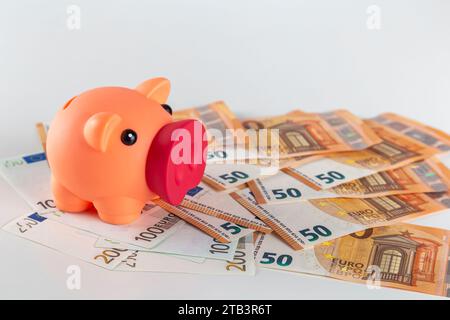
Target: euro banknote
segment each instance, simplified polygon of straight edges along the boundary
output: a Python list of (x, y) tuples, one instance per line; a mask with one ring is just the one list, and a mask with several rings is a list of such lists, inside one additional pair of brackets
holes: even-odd
[(111, 248), (122, 248), (134, 251), (152, 252), (183, 256), (225, 260), (229, 260), (233, 258), (237, 245), (237, 240), (227, 243), (227, 250), (214, 250), (217, 240), (211, 237), (207, 234), (199, 230), (195, 227), (189, 224), (185, 224), (179, 228), (173, 236), (169, 237), (152, 248), (145, 248), (116, 240), (99, 237), (95, 244), (96, 247)]
[(109, 248), (116, 248), (129, 250), (131, 252), (139, 251), (146, 252), (154, 253), (162, 255), (170, 255), (180, 259), (184, 259), (192, 262), (201, 263), (207, 259), (204, 257), (193, 255), (187, 255), (175, 253), (163, 252), (157, 251), (159, 250), (146, 249), (138, 247), (125, 243), (116, 240), (112, 240), (105, 238), (99, 237), (95, 243), (95, 247), (108, 249)]
[[(79, 218), (84, 216), (80, 214), (75, 215), (56, 211), (49, 189), (50, 171), (46, 162), (46, 157), (44, 152), (37, 155), (32, 155), (36, 158), (32, 161), (23, 161), (32, 156), (21, 156), (3, 160), (3, 167), (0, 167), (0, 171), (10, 183), (27, 200), (31, 199), (31, 205), (35, 205), (38, 198), (39, 192), (44, 192), (48, 202), (52, 204), (50, 211), (51, 217), (64, 220), (64, 222), (69, 223), (76, 227), (87, 228), (91, 232), (95, 226), (102, 230), (106, 227), (100, 221), (94, 222), (95, 213), (87, 216), (91, 219), (91, 223), (85, 218), (82, 222)], [(172, 214), (171, 218), (179, 217), (215, 239), (225, 243), (236, 241), (241, 237), (253, 232), (253, 230), (219, 218), (179, 206), (174, 206), (167, 203), (161, 199), (154, 199), (154, 202), (161, 208), (165, 209)], [(106, 238), (137, 245), (136, 241), (141, 240), (142, 236), (128, 241), (115, 235), (110, 234), (103, 234)], [(260, 229), (264, 225), (260, 223), (256, 226), (257, 220), (253, 219), (256, 229), (266, 230), (269, 231), (267, 227)], [(183, 225), (183, 221), (177, 220), (178, 226)], [(42, 188), (35, 187), (38, 185), (37, 180), (42, 186)], [(102, 235), (97, 229), (94, 229), (96, 233)], [(28, 170), (35, 170), (32, 172), (25, 172)], [(36, 203), (43, 204), (42, 200)], [(170, 235), (167, 231), (164, 235)], [(251, 215), (246, 214), (249, 219)], [(163, 237), (159, 236), (162, 242)], [(142, 217), (138, 221), (142, 221)]]
[(416, 141), (428, 146), (436, 150), (444, 153), (450, 151), (450, 136), (445, 132), (429, 126), (415, 120), (393, 113), (384, 113), (372, 119), (372, 120), (401, 134), (409, 137)]
[(357, 283), (364, 284), (370, 288), (386, 287), (441, 296), (450, 297), (449, 259), (450, 231), (441, 229), (408, 224), (398, 224), (367, 229), (363, 232), (348, 235), (324, 242), (311, 248), (298, 251), (294, 250), (274, 234), (262, 234), (257, 240), (255, 250), (255, 259), (258, 267), (315, 275)]
[(184, 222), (174, 215), (155, 206), (150, 205), (145, 207), (141, 216), (138, 220), (126, 227), (106, 224), (99, 220), (93, 208), (87, 212), (77, 213), (65, 213), (60, 211), (55, 207), (50, 188), (50, 171), (44, 153), (35, 153), (31, 154), (4, 159), (0, 163), (0, 172), (6, 180), (24, 199), (32, 208), (49, 219), (60, 222), (97, 235), (125, 242), (146, 248), (151, 248), (157, 245), (171, 235), (186, 222)]
[[(242, 163), (237, 163), (209, 164), (207, 164), (202, 180), (214, 188), (219, 191), (231, 190), (240, 186), (254, 179), (262, 176), (265, 167), (257, 164)], [(269, 173), (279, 172), (277, 167), (275, 172), (271, 171)]]
[[(146, 252), (138, 250), (131, 250), (121, 247), (109, 247), (101, 248), (95, 245), (97, 240), (95, 235), (64, 224), (58, 223), (35, 212), (18, 217), (1, 228), (5, 231), (65, 254), (72, 256), (92, 264), (109, 270), (120, 271), (143, 271), (166, 272), (198, 273), (209, 274), (232, 274), (253, 275), (255, 268), (253, 257), (253, 243), (248, 242), (239, 244), (235, 243), (224, 244), (213, 241), (210, 250), (215, 252), (214, 258), (202, 258), (154, 252)], [(222, 258), (230, 255), (229, 259)], [(139, 254), (139, 260), (135, 259)], [(229, 255), (232, 250), (233, 254)]]
[[(208, 256), (208, 246), (212, 240), (200, 230), (190, 228), (185, 226), (186, 222), (175, 215), (157, 206), (149, 204), (145, 207), (139, 219), (128, 225), (124, 226), (112, 225), (104, 223), (97, 217), (95, 212), (91, 211), (82, 213), (65, 213), (56, 209), (51, 194), (49, 181), (50, 177), (49, 167), (46, 162), (45, 154), (38, 153), (29, 155), (14, 157), (2, 160), (0, 164), (0, 171), (13, 188), (23, 197), (32, 208), (47, 218), (102, 237), (112, 240), (118, 241), (146, 249), (156, 250), (163, 252), (166, 245), (158, 249), (158, 246), (171, 237), (175, 237), (168, 243), (188, 243), (196, 239), (197, 246), (187, 247), (181, 244), (178, 249), (174, 252), (176, 244), (171, 245), (171, 250), (165, 253), (174, 253), (186, 255), (197, 255)], [(241, 233), (237, 234), (236, 229), (242, 230), (242, 236), (253, 231), (243, 228), (223, 220), (207, 216), (211, 220), (220, 222), (217, 226), (221, 236), (229, 242), (237, 241)], [(186, 230), (178, 233), (180, 229)]]
[(240, 205), (226, 193), (218, 192), (204, 183), (200, 183), (198, 186), (190, 190), (186, 195), (181, 204), (181, 206), (228, 221), (236, 224), (242, 226), (267, 233), (272, 231), (269, 227)]
[[(402, 131), (396, 130), (386, 121), (365, 120), (365, 122), (383, 141), (361, 151), (343, 152), (335, 153), (318, 157), (310, 157), (298, 162), (298, 165), (282, 169), (283, 172), (290, 175), (301, 182), (316, 190), (327, 189), (334, 187), (340, 184), (364, 177), (379, 172), (398, 168), (407, 164), (422, 160), (446, 151), (450, 144), (450, 138), (445, 133), (440, 134), (424, 126), (419, 126), (407, 119), (401, 118), (405, 126), (410, 125), (410, 129)], [(401, 120), (391, 114), (384, 114), (374, 119), (391, 119), (397, 123)], [(425, 135), (431, 142), (426, 141)]]
[[(255, 264), (253, 256), (254, 248), (252, 236), (249, 235), (239, 240), (235, 253), (232, 259), (226, 261), (211, 259), (207, 259), (201, 263), (197, 263), (185, 260), (179, 259), (175, 257), (167, 255), (160, 255), (152, 253), (139, 251), (131, 253), (115, 270), (120, 271), (153, 272), (165, 272), (201, 274), (226, 275), (255, 275)], [(227, 250), (227, 244), (217, 242), (214, 251)]]
[(203, 178), (203, 181), (218, 191), (222, 191), (231, 192), (238, 188), (244, 187), (246, 183), (250, 182), (256, 179), (262, 179), (270, 177), (280, 173), (280, 169), (295, 165), (302, 163), (307, 156), (303, 157), (300, 156), (282, 159), (263, 158), (240, 160), (223, 162), (221, 163), (217, 160), (209, 162), (206, 167)]
[(297, 202), (312, 199), (342, 197), (358, 198), (377, 197), (398, 194), (440, 192), (448, 190), (450, 183), (450, 170), (435, 157), (427, 159), (395, 169), (379, 172), (371, 175), (338, 185), (329, 189), (319, 190), (314, 189), (283, 172), (265, 179), (258, 179), (248, 182), (248, 185), (258, 203), (263, 204), (263, 203), (274, 204), (286, 202)]
[(286, 203), (274, 205), (258, 204), (248, 189), (231, 194), (235, 200), (257, 216), (268, 225), (287, 243), (296, 250), (315, 245), (346, 235), (373, 227), (393, 224), (410, 220), (450, 208), (450, 193), (446, 192), (439, 193), (395, 195), (362, 199), (342, 198), (318, 199), (295, 203)]
[(275, 129), (279, 130), (279, 153), (281, 158), (319, 154), (334, 152), (364, 149), (376, 143), (380, 142), (379, 137), (362, 120), (345, 110), (337, 110), (321, 114), (310, 114), (293, 112), (283, 115), (270, 117), (246, 119), (242, 121), (242, 125), (247, 129), (261, 130), (262, 129)]
[(170, 212), (196, 227), (220, 242), (225, 243), (237, 240), (242, 237), (255, 232), (255, 230), (218, 218), (214, 216), (180, 206), (174, 206), (160, 199), (155, 199), (154, 203), (160, 207)]
[(206, 105), (182, 109), (173, 112), (173, 116), (174, 120), (196, 119), (202, 122), (206, 128), (210, 147), (214, 148), (214, 145), (221, 146), (229, 142), (233, 142), (233, 138), (236, 131), (243, 128), (240, 121), (223, 101), (217, 101)]
[(35, 212), (18, 217), (5, 225), (1, 228), (7, 232), (69, 255), (98, 266), (111, 270), (117, 267), (129, 254), (128, 250), (117, 248), (98, 248), (94, 246), (97, 239), (94, 235), (88, 233), (57, 222), (47, 218)]

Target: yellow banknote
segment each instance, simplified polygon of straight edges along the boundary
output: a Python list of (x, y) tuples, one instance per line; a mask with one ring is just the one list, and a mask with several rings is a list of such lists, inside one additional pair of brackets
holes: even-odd
[(364, 149), (380, 141), (377, 135), (360, 119), (345, 110), (338, 110), (322, 114), (306, 114), (300, 111), (278, 116), (262, 118), (247, 119), (242, 121), (244, 128), (257, 130), (264, 129), (277, 129), (279, 133), (279, 153), (281, 158), (344, 151)]
[(450, 296), (450, 288), (448, 275), (449, 269), (449, 247), (450, 231), (446, 230), (409, 224), (398, 224), (368, 229), (360, 233), (356, 233), (325, 242), (312, 248), (295, 251), (273, 234), (263, 234), (256, 240), (255, 257), (257, 265), (261, 267), (316, 275), (364, 284), (370, 288), (387, 287), (441, 296)]
[(260, 178), (248, 182), (249, 187), (253, 193), (258, 203), (264, 203), (273, 204), (287, 202), (297, 202), (312, 199), (342, 197), (361, 198), (385, 196), (399, 194), (435, 192), (440, 192), (448, 190), (450, 185), (450, 172), (448, 168), (439, 161), (435, 156), (428, 159), (413, 163), (396, 169), (379, 172), (371, 175), (348, 182), (340, 184), (333, 188), (322, 190), (316, 190), (287, 174), (282, 171), (275, 175), (264, 179)]
[(420, 217), (446, 209), (450, 207), (450, 194), (446, 192), (439, 193), (395, 195), (362, 199), (354, 198), (330, 198), (311, 200), (294, 203), (284, 203), (275, 205), (257, 204), (251, 193), (247, 189), (230, 194), (233, 198), (269, 226), (287, 243), (293, 248), (297, 250), (319, 244), (351, 233), (358, 232), (373, 227), (393, 224)]

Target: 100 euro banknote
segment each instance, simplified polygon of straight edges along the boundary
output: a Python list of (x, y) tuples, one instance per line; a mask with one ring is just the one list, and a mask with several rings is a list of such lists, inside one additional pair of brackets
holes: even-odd
[(210, 148), (217, 146), (221, 147), (222, 146), (233, 142), (234, 132), (239, 129), (243, 128), (240, 121), (222, 100), (202, 106), (194, 107), (174, 111), (173, 116), (174, 120), (197, 119), (203, 123), (207, 131)]
[[(47, 218), (102, 237), (146, 249), (163, 250), (164, 247), (157, 249), (162, 242), (171, 237), (176, 237), (170, 241), (189, 242), (191, 238), (202, 239), (198, 247), (188, 247), (180, 246), (176, 254), (188, 254), (199, 255), (199, 252), (208, 253), (208, 246), (213, 239), (207, 236), (203, 236), (202, 231), (186, 227), (186, 222), (172, 213), (154, 205), (147, 205), (138, 220), (126, 226), (111, 225), (103, 222), (98, 218), (93, 210), (81, 213), (64, 213), (55, 208), (50, 189), (50, 171), (43, 152), (29, 155), (14, 157), (2, 160), (0, 164), (0, 172), (13, 187), (29, 204), (33, 209), (38, 211)], [(218, 219), (223, 226), (221, 233), (225, 238), (227, 242), (237, 241), (239, 237), (236, 233), (234, 227), (241, 228), (231, 223), (224, 225), (225, 221)], [(242, 236), (253, 231), (252, 230), (242, 229)], [(181, 229), (187, 231), (177, 233)]]

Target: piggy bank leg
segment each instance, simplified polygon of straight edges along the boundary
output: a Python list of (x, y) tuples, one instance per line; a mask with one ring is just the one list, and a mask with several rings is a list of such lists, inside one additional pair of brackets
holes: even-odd
[(128, 224), (138, 219), (145, 204), (143, 201), (128, 197), (113, 197), (109, 198), (95, 199), (93, 203), (98, 213), (100, 218), (104, 221), (111, 224)]
[(71, 212), (80, 212), (85, 211), (93, 205), (89, 202), (81, 199), (76, 196), (59, 183), (52, 175), (51, 180), (51, 187), (55, 202), (56, 206), (59, 210)]

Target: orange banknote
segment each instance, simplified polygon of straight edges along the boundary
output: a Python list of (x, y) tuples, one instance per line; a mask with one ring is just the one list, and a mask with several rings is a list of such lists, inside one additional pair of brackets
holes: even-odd
[[(308, 157), (295, 166), (282, 169), (284, 173), (288, 174), (309, 187), (318, 190), (331, 188), (343, 183), (379, 172), (397, 168), (413, 162), (425, 159), (439, 153), (445, 152), (450, 146), (450, 137), (446, 134), (430, 130), (427, 126), (419, 127), (417, 123), (412, 122), (415, 126), (408, 130), (401, 131), (392, 128), (393, 124), (386, 122), (368, 120), (364, 121), (383, 141), (364, 150), (356, 151), (335, 153), (318, 157)], [(375, 119), (387, 119), (388, 115), (382, 115)]]
[(234, 199), (259, 218), (295, 250), (299, 250), (305, 247), (310, 247), (346, 235), (373, 227), (393, 224), (409, 220), (450, 208), (450, 193), (446, 192), (438, 193), (427, 193), (396, 195), (361, 199), (357, 198), (330, 198), (311, 200), (294, 203), (286, 203), (274, 205), (257, 204), (251, 193), (247, 189), (230, 194)]
[(218, 241), (224, 243), (235, 241), (254, 232), (256, 230), (241, 226), (232, 222), (224, 220), (214, 216), (206, 214), (180, 206), (174, 206), (160, 199), (152, 200), (158, 206), (175, 215), (199, 229)]
[(247, 183), (253, 193), (258, 203), (263, 203), (274, 204), (286, 202), (297, 202), (312, 199), (342, 197), (358, 198), (377, 197), (398, 194), (440, 192), (448, 190), (450, 186), (450, 170), (435, 157), (434, 157), (404, 166), (396, 169), (379, 172), (368, 176), (340, 184), (334, 187), (323, 190), (316, 190), (300, 182), (292, 176), (282, 172), (270, 177), (264, 179), (258, 178)]
[(450, 297), (449, 259), (450, 231), (441, 229), (408, 224), (399, 224), (368, 229), (363, 232), (352, 234), (319, 244), (312, 248), (299, 251), (295, 251), (273, 234), (261, 234), (256, 242), (255, 257), (257, 265), (261, 267), (322, 276), (356, 283), (365, 284), (368, 288), (387, 287), (441, 296)]
[[(224, 140), (228, 140), (234, 136), (234, 130), (243, 129), (240, 121), (222, 100), (202, 106), (189, 108), (176, 111), (173, 112), (173, 116), (174, 120), (195, 119), (200, 120), (205, 126), (207, 130), (209, 139), (211, 144), (215, 144), (222, 145)], [(223, 139), (218, 139), (219, 134)]]
[(226, 193), (218, 192), (201, 182), (198, 186), (188, 191), (181, 204), (183, 207), (228, 221), (236, 224), (245, 227), (260, 231), (266, 233), (270, 233), (272, 230), (264, 223), (239, 204), (231, 197)]

